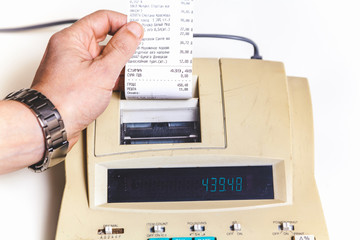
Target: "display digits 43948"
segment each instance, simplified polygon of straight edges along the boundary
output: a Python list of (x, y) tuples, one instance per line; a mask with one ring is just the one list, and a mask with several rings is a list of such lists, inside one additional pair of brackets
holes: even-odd
[(241, 177), (232, 177), (228, 178), (222, 177), (209, 177), (207, 178), (203, 178), (202, 180), (202, 184), (205, 188), (207, 193), (208, 192), (219, 192), (232, 191), (241, 192), (243, 188), (243, 178)]

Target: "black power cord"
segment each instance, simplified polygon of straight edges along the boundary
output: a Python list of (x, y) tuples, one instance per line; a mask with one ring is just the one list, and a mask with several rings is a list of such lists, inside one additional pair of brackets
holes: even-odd
[[(262, 57), (259, 53), (259, 50), (257, 44), (252, 40), (248, 38), (240, 36), (233, 35), (217, 34), (198, 34), (194, 33), (193, 36), (195, 38), (216, 38), (229, 39), (246, 42), (252, 45), (254, 49), (254, 53), (251, 59), (262, 59)], [(0, 33), (9, 33), (26, 31), (44, 28), (60, 25), (70, 24), (74, 23), (79, 19), (68, 19), (70, 20), (55, 21), (42, 24), (25, 26), (24, 27), (6, 28), (0, 28)]]
[(257, 44), (252, 40), (248, 38), (240, 36), (233, 35), (217, 34), (198, 34), (194, 33), (193, 36), (193, 37), (198, 38), (215, 38), (230, 39), (234, 40), (243, 41), (248, 43), (252, 45), (254, 49), (254, 55), (250, 58), (253, 59), (262, 59), (262, 57), (259, 53), (259, 50)]
[(0, 28), (0, 33), (9, 33), (26, 31), (38, 29), (44, 28), (61, 25), (76, 23), (77, 19), (70, 19), (68, 20), (57, 21), (45, 23), (44, 24), (32, 25), (22, 27), (8, 28)]

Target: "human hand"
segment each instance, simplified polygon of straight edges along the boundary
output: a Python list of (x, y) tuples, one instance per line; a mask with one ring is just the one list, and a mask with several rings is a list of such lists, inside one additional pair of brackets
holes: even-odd
[[(79, 137), (81, 132), (103, 112), (109, 103), (114, 87), (118, 84), (120, 73), (128, 60), (134, 53), (143, 36), (143, 28), (137, 23), (133, 22), (127, 23), (127, 19), (126, 15), (111, 11), (101, 10), (82, 18), (71, 26), (53, 35), (50, 40), (33, 82), (32, 88), (42, 93), (55, 105), (63, 119), (67, 133), (70, 148), (74, 145)], [(105, 47), (98, 44), (105, 39), (107, 34), (114, 35)]]

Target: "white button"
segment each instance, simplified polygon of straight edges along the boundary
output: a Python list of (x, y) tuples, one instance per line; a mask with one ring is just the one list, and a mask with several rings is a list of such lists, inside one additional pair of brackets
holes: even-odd
[(236, 223), (235, 224), (234, 223), (232, 227), (233, 231), (240, 231), (241, 229), (241, 224), (237, 223)]
[(112, 226), (108, 225), (105, 225), (104, 228), (105, 234), (112, 234)]
[(153, 231), (156, 233), (160, 233), (165, 232), (165, 227), (160, 225), (156, 225), (153, 227)]
[(295, 235), (294, 238), (294, 240), (315, 240), (315, 239), (314, 235)]
[(281, 230), (286, 231), (293, 231), (294, 229), (294, 225), (290, 224), (292, 223), (287, 222), (283, 222), (280, 226)]
[(205, 227), (204, 226), (199, 224), (195, 224), (193, 227), (193, 231), (205, 231)]

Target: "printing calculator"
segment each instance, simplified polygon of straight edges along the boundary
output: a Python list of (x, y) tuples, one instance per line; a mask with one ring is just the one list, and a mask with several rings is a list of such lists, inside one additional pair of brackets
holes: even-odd
[(186, 100), (125, 100), (119, 92), (114, 93), (110, 104), (103, 114), (87, 128), (83, 136), (70, 153), (65, 161), (66, 181), (57, 230), (56, 239), (102, 240), (106, 239), (133, 240), (323, 240), (329, 239), (314, 176), (314, 147), (311, 99), (307, 79), (298, 77), (287, 77), (282, 62), (239, 59), (220, 59), (194, 58), (193, 63), (194, 97)]

